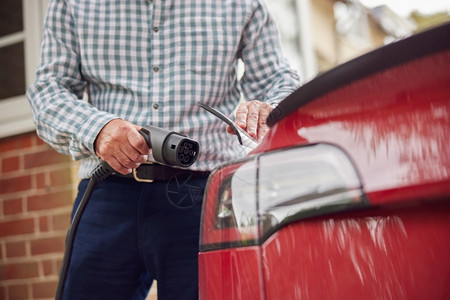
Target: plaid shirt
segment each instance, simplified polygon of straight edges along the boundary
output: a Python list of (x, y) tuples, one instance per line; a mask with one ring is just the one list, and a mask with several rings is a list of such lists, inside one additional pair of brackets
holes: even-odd
[[(200, 156), (192, 168), (200, 170), (210, 170), (220, 164), (243, 156), (245, 152), (234, 137), (225, 133), (225, 124), (197, 106), (200, 101), (217, 108), (226, 114), (232, 114), (243, 94), (246, 98), (277, 103), (298, 87), (298, 77), (289, 67), (280, 50), (277, 29), (262, 0), (188, 0), (180, 1), (164, 0), (51, 0), (46, 19), (40, 66), (37, 71), (36, 80), (27, 92), (39, 136), (58, 151), (70, 155), (76, 160), (83, 160), (79, 172), (80, 178), (86, 178), (98, 161), (94, 151), (94, 141), (102, 127), (113, 118), (122, 118), (138, 125), (150, 124), (182, 133), (200, 142)], [(237, 80), (236, 73), (238, 58), (245, 62), (245, 73), (241, 80)], [(83, 100), (83, 94), (87, 90), (90, 101)]]

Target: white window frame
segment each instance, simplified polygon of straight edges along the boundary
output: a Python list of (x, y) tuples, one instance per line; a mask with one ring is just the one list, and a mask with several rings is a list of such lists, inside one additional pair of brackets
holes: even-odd
[[(19, 32), (0, 38), (0, 44), (7, 45), (24, 41), (24, 47), (25, 83), (27, 88), (34, 82), (35, 72), (40, 60), (40, 51), (44, 20), (49, 0), (21, 0), (23, 5), (23, 21), (24, 19), (23, 31)], [(0, 100), (0, 138), (11, 136), (34, 131), (35, 127), (32, 118), (30, 107), (24, 94)], [(6, 70), (0, 70), (1, 73)]]

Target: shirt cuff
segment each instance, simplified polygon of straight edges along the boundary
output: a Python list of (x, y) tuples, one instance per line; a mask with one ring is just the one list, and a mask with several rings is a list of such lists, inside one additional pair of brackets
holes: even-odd
[(99, 133), (106, 124), (115, 119), (119, 118), (118, 116), (105, 112), (99, 112), (94, 114), (87, 119), (80, 129), (79, 136), (83, 145), (88, 148), (91, 153), (95, 156), (95, 141)]

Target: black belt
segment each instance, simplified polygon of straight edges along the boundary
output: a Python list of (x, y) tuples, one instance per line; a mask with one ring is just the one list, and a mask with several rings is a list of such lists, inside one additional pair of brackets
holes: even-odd
[(194, 177), (205, 177), (209, 176), (210, 172), (208, 171), (196, 171), (184, 169), (175, 168), (155, 163), (143, 163), (138, 168), (134, 169), (132, 173), (126, 175), (118, 174), (114, 174), (114, 176), (125, 178), (132, 178), (140, 182), (166, 181), (176, 178), (182, 179)]

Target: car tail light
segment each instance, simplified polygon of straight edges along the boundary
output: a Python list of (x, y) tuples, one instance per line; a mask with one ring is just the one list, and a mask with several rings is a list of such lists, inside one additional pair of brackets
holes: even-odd
[(273, 233), (281, 227), (292, 222), (316, 216), (359, 207), (365, 204), (362, 188), (357, 172), (347, 155), (337, 147), (327, 144), (312, 145), (253, 155), (243, 160), (216, 169), (209, 178), (203, 210), (200, 247), (200, 251), (205, 251), (235, 247), (259, 245)]

